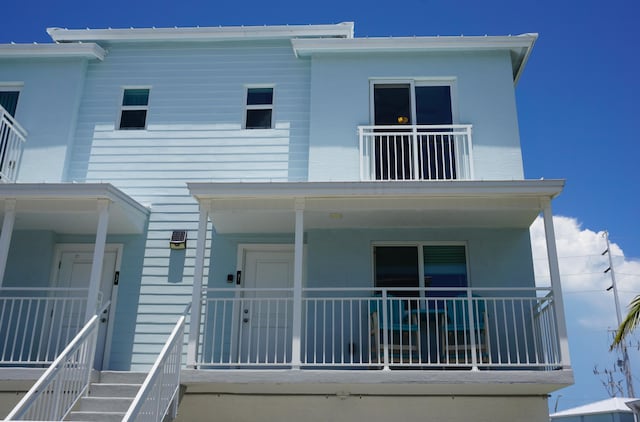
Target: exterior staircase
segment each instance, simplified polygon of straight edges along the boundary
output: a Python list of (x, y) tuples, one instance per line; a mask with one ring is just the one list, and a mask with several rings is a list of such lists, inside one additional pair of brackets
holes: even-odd
[(91, 383), (88, 397), (82, 398), (76, 409), (71, 412), (66, 420), (73, 421), (83, 421), (120, 422), (124, 416), (144, 381), (147, 374), (139, 372), (126, 372), (104, 371), (99, 373), (99, 381)]

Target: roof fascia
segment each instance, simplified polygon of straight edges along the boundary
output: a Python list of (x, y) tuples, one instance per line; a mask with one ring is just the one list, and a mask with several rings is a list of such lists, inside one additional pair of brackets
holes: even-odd
[(47, 32), (55, 42), (118, 41), (122, 42), (135, 41), (220, 41), (258, 39), (282, 39), (314, 37), (352, 38), (354, 33), (354, 22), (344, 22), (339, 24), (319, 25), (248, 26), (222, 27), (156, 28), (104, 29), (83, 29), (47, 28)]
[(149, 210), (144, 206), (114, 186), (108, 183), (16, 183), (10, 184), (0, 185), (0, 198), (27, 199), (75, 199), (84, 200), (107, 199), (113, 202), (122, 204), (128, 207), (129, 209), (146, 216), (149, 214)]
[(0, 58), (81, 58), (103, 60), (106, 54), (105, 49), (94, 43), (59, 44), (0, 44)]
[(456, 36), (377, 38), (331, 39), (292, 39), (292, 46), (296, 57), (302, 57), (320, 54), (361, 53), (429, 52), (452, 51), (505, 50), (510, 51), (515, 58), (512, 57), (514, 84), (516, 84), (529, 57), (534, 44), (538, 37), (538, 33), (529, 33), (513, 36)]
[(453, 181), (407, 182), (283, 182), (263, 183), (259, 182), (251, 183), (187, 183), (190, 193), (199, 200), (204, 200), (212, 198), (272, 198), (351, 197), (355, 196), (368, 197), (380, 196), (389, 197), (491, 197), (508, 195), (553, 198), (560, 194), (564, 186), (564, 180), (550, 180), (498, 181)]

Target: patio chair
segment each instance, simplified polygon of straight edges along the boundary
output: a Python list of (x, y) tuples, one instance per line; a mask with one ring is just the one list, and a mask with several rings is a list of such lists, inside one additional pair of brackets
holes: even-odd
[[(389, 363), (404, 363), (417, 362), (420, 355), (420, 336), (417, 315), (406, 310), (406, 301), (387, 295), (387, 327), (388, 331)], [(384, 363), (384, 355), (383, 308), (383, 300), (380, 296), (370, 300), (370, 332), (371, 342), (370, 346), (371, 358), (371, 363)]]
[[(446, 300), (445, 343), (444, 351), (445, 353), (445, 362), (452, 363), (472, 364), (472, 354), (471, 333), (468, 314), (468, 300), (465, 295), (458, 298)], [(488, 325), (485, 300), (477, 298), (480, 296), (473, 295), (472, 308), (474, 327), (474, 331), (476, 338), (476, 351), (479, 363), (488, 361), (486, 329)]]

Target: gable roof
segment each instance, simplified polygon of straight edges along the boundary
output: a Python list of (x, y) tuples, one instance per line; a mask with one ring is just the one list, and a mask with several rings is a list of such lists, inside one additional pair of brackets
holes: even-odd
[(607, 413), (632, 413), (632, 411), (627, 405), (627, 403), (633, 402), (639, 399), (634, 398), (623, 398), (615, 397), (609, 399), (598, 401), (551, 414), (550, 417), (563, 417), (583, 415), (589, 415)]

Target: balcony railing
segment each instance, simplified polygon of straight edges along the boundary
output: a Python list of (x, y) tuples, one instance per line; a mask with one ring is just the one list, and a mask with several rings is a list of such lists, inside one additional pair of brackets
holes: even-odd
[(16, 181), (20, 163), (22, 156), (23, 146), (26, 140), (27, 133), (8, 112), (0, 105), (0, 182), (5, 183), (11, 183)]
[(360, 173), (362, 181), (375, 180), (472, 180), (474, 176), (472, 150), (471, 125), (391, 125), (387, 126), (358, 126), (360, 153)]
[[(195, 366), (202, 368), (287, 367), (346, 369), (361, 367), (372, 369), (402, 367), (418, 369), (477, 368), (509, 368), (547, 370), (562, 367), (556, 327), (555, 305), (549, 289), (445, 288), (407, 289), (305, 288), (301, 302), (302, 316), (301, 339), (294, 338), (293, 291), (288, 289), (211, 289), (206, 289), (201, 308), (203, 312), (199, 350)], [(293, 350), (301, 350), (299, 358), (293, 356)]]
[(33, 365), (37, 366), (53, 362), (58, 355), (70, 342), (83, 326), (84, 321), (88, 290), (75, 288), (21, 288), (1, 287), (0, 295), (0, 364), (14, 364), (28, 366)]

